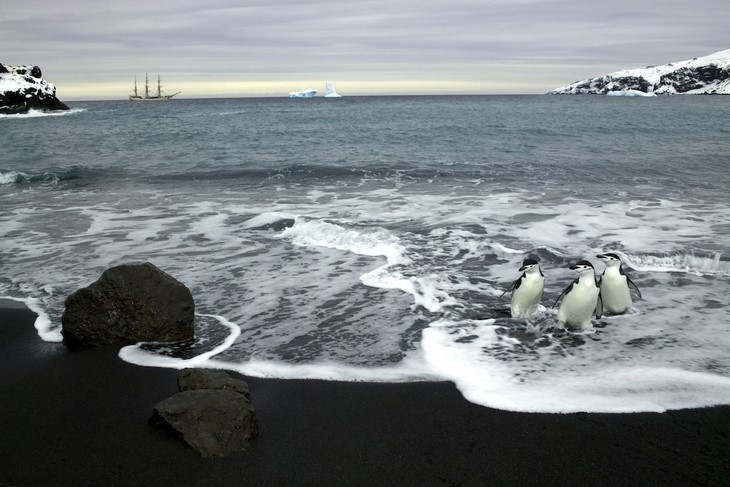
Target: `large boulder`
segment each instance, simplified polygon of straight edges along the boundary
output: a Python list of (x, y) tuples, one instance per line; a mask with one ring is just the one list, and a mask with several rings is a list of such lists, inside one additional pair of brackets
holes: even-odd
[(194, 334), (194, 302), (190, 290), (180, 282), (151, 264), (146, 263), (117, 266), (106, 270), (98, 280), (87, 287), (78, 290), (66, 299), (62, 322), (62, 334), (67, 345), (72, 348), (110, 344), (127, 344), (145, 341), (172, 342), (193, 340)]
[(42, 78), (42, 74), (39, 66), (8, 66), (0, 63), (0, 114), (18, 114), (27, 113), (30, 109), (45, 111), (67, 110), (70, 108), (56, 97), (56, 87)]
[(254, 410), (248, 397), (248, 385), (241, 380), (234, 379), (224, 372), (195, 369), (186, 369), (181, 372), (178, 379), (180, 392), (156, 404), (150, 421), (151, 425), (162, 427), (171, 431), (204, 457), (218, 457), (245, 450), (250, 442), (258, 435), (258, 424)]

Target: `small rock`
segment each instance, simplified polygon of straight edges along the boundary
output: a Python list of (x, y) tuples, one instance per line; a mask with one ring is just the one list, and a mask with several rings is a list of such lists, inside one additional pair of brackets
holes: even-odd
[(189, 390), (209, 389), (220, 390), (227, 390), (239, 393), (249, 398), (249, 385), (243, 380), (234, 378), (224, 371), (216, 370), (188, 368), (182, 370), (178, 376), (178, 389), (182, 392)]
[(245, 450), (250, 441), (257, 435), (258, 428), (257, 421), (251, 402), (242, 394), (228, 390), (199, 389), (180, 392), (158, 403), (154, 408), (150, 424), (166, 427), (175, 432), (203, 457), (220, 457), (231, 453)]

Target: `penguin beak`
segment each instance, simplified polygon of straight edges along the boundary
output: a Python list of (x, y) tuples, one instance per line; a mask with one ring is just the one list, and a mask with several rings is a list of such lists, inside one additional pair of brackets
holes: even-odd
[(533, 266), (531, 265), (524, 265), (519, 268), (519, 272), (523, 272), (531, 268)]

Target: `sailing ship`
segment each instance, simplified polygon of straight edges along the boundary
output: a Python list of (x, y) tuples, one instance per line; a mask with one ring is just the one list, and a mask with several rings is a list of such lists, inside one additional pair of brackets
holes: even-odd
[(129, 95), (129, 101), (162, 101), (169, 100), (180, 92), (175, 93), (171, 95), (162, 95), (161, 82), (160, 76), (158, 74), (157, 90), (157, 94), (150, 95), (148, 75), (146, 73), (145, 78), (145, 85), (144, 96), (139, 95), (137, 85), (137, 81), (135, 76), (134, 93), (133, 95)]

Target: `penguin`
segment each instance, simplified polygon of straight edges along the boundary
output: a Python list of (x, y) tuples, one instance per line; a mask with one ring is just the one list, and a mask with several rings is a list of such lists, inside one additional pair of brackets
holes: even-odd
[(531, 258), (524, 260), (519, 270), (522, 274), (502, 295), (509, 291), (512, 291), (510, 310), (512, 318), (516, 318), (534, 315), (537, 311), (542, 297), (544, 286), (544, 275), (541, 270), (538, 261)]
[(554, 304), (553, 308), (562, 300), (558, 312), (558, 324), (557, 328), (562, 329), (566, 327), (582, 329), (592, 329), (591, 318), (595, 310), (597, 318), (601, 318), (603, 306), (600, 302), (600, 287), (595, 275), (595, 269), (589, 261), (580, 260), (569, 268), (579, 272), (579, 277), (575, 280), (563, 291)]
[(605, 263), (606, 267), (601, 277), (600, 290), (600, 294), (602, 302), (602, 313), (622, 314), (629, 310), (632, 303), (631, 294), (631, 289), (635, 292), (640, 300), (642, 298), (641, 293), (638, 288), (624, 272), (622, 268), (622, 263), (620, 257), (613, 253), (604, 253), (596, 256)]

